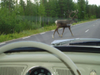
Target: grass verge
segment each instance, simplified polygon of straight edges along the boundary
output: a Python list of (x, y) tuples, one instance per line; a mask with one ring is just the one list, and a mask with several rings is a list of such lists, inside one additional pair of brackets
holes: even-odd
[(23, 37), (32, 35), (37, 34), (43, 32), (49, 31), (55, 29), (56, 27), (55, 23), (54, 25), (49, 26), (45, 26), (45, 27), (34, 30), (28, 30), (18, 33), (9, 34), (5, 35), (0, 35), (0, 42), (2, 42), (15, 39)]
[[(5, 35), (1, 34), (3, 35), (0, 35), (0, 42), (2, 42), (15, 39), (23, 37), (32, 35), (37, 34), (43, 32), (50, 31), (56, 29), (56, 25), (54, 24), (50, 25), (52, 26), (45, 26), (45, 27), (34, 30), (28, 30), (18, 33), (9, 34)], [(97, 19), (91, 19), (93, 20), (80, 21), (77, 23), (73, 23), (73, 25), (79, 24), (82, 23), (92, 21)]]
[(86, 20), (80, 21), (76, 23), (71, 24), (74, 25), (87, 22), (92, 21), (97, 19), (89, 19), (91, 20)]

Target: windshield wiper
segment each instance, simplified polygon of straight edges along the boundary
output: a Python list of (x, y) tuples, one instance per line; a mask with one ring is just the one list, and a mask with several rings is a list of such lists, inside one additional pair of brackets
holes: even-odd
[(69, 43), (69, 45), (83, 45), (96, 46), (100, 46), (100, 41), (90, 41), (88, 42), (81, 42), (73, 43)]

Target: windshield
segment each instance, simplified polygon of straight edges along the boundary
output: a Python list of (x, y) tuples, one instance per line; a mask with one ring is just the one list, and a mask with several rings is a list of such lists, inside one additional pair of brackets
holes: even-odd
[[(56, 40), (62, 40), (78, 38), (90, 38), (99, 39), (100, 37), (99, 33), (100, 31), (100, 5), (98, 4), (96, 4), (100, 2), (95, 0), (92, 4), (91, 0), (0, 0), (0, 46), (2, 46), (9, 43), (17, 41), (35, 41), (45, 43), (51, 45), (52, 42)], [(97, 3), (95, 3), (96, 1)], [(86, 41), (88, 41), (87, 39)]]

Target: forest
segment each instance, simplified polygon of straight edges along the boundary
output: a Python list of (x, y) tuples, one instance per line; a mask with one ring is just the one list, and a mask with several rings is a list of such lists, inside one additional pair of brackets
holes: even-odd
[[(49, 25), (54, 24), (55, 20), (60, 19), (70, 19), (69, 16), (69, 12), (67, 11), (72, 11), (77, 10), (79, 11), (77, 15), (77, 21), (92, 19), (100, 18), (100, 6), (94, 5), (90, 5), (88, 4), (88, 0), (77, 0), (77, 3), (72, 0), (33, 0), (35, 1), (31, 0), (18, 0), (20, 1), (16, 0), (1, 0), (0, 5), (0, 35), (3, 34), (8, 34), (17, 32), (18, 33), (25, 30), (31, 30), (40, 28), (46, 26), (51, 26)], [(70, 15), (72, 16), (75, 14)]]

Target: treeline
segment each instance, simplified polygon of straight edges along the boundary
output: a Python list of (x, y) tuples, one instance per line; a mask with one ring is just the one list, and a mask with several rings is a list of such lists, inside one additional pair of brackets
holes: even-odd
[[(77, 10), (77, 8), (79, 12), (77, 16), (77, 20), (91, 19), (96, 18), (100, 18), (100, 13), (99, 15), (100, 10), (100, 6), (94, 5), (90, 5), (88, 4), (88, 0), (84, 1), (86, 0), (78, 0), (76, 4), (73, 0), (39, 0), (41, 1), (37, 0), (34, 0), (34, 3), (33, 0), (19, 0), (19, 3), (18, 0), (1, 0), (0, 7), (0, 34), (7, 34), (16, 32), (20, 32), (24, 30), (35, 29), (42, 27), (46, 25), (50, 25), (57, 19), (69, 19), (69, 12), (67, 11)], [(73, 17), (73, 14), (72, 15)]]

